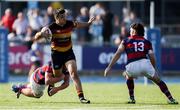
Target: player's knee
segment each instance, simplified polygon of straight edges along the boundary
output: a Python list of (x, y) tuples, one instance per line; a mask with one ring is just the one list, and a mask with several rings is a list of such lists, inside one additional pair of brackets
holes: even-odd
[(35, 98), (39, 98), (43, 96), (43, 92), (38, 92), (40, 93), (34, 93)]
[(148, 79), (152, 80), (154, 83), (158, 84), (161, 80), (159, 77), (153, 77)]
[(157, 78), (155, 79), (156, 83), (160, 83), (161, 81), (161, 79), (159, 78)]
[(73, 79), (77, 79), (78, 77), (77, 73), (73, 72), (71, 74), (71, 78)]

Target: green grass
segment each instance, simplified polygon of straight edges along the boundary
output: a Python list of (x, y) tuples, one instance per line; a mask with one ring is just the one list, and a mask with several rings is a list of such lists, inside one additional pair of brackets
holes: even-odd
[[(39, 99), (30, 98), (25, 96), (21, 95), (19, 99), (16, 99), (16, 95), (10, 90), (11, 86), (11, 84), (0, 84), (0, 110), (14, 109), (19, 110), (17, 109), (22, 110), (26, 109), (30, 110), (32, 109), (37, 110), (41, 109), (42, 110), (46, 109), (47, 110), (53, 109), (74, 110), (110, 110), (114, 109), (118, 110), (121, 109), (125, 110), (128, 109), (145, 110), (149, 109), (153, 110), (157, 109), (160, 110), (169, 109), (180, 110), (180, 104), (178, 105), (171, 105), (167, 104), (167, 100), (165, 96), (164, 96), (156, 85), (151, 85), (145, 86), (142, 84), (136, 84), (135, 87), (135, 94), (137, 103), (132, 105), (133, 104), (125, 104), (128, 99), (128, 92), (125, 83), (117, 84), (119, 83), (83, 83), (83, 87), (84, 91), (86, 97), (91, 100), (91, 104), (80, 104), (73, 85), (72, 83), (66, 90), (62, 91), (51, 97), (48, 97), (46, 90), (44, 96)], [(179, 101), (180, 101), (180, 84), (168, 84), (168, 86), (174, 97)]]

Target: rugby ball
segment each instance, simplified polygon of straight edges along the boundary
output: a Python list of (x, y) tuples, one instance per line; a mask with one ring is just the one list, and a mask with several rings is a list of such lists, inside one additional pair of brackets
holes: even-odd
[(46, 40), (51, 41), (52, 35), (52, 34), (51, 30), (47, 27), (44, 27), (41, 29), (42, 35)]

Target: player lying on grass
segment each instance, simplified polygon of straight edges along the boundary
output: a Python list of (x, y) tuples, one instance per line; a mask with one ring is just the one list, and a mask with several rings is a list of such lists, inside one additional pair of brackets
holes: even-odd
[(30, 78), (30, 82), (29, 84), (19, 85), (13, 85), (12, 88), (12, 92), (13, 90), (16, 94), (17, 92), (17, 98), (19, 98), (20, 94), (22, 94), (29, 97), (40, 98), (43, 94), (46, 86), (48, 86), (48, 91), (48, 95), (51, 96), (58, 92), (59, 91), (64, 89), (68, 87), (69, 85), (69, 72), (65, 69), (67, 68), (63, 68), (62, 72), (64, 76), (63, 82), (60, 86), (56, 87), (50, 86), (47, 85), (54, 85), (54, 83), (60, 82), (62, 77), (54, 77), (51, 64), (50, 62), (48, 65), (45, 65), (36, 69), (32, 74)]
[(155, 70), (155, 60), (154, 53), (153, 51), (151, 42), (144, 38), (144, 27), (143, 25), (138, 23), (135, 23), (131, 25), (130, 30), (130, 37), (127, 38), (122, 41), (117, 50), (110, 63), (106, 69), (105, 68), (104, 76), (106, 76), (109, 72), (112, 67), (117, 61), (120, 57), (123, 52), (126, 52), (128, 60), (126, 67), (125, 76), (127, 80), (127, 85), (129, 90), (130, 100), (128, 103), (135, 103), (134, 90), (134, 83), (133, 78), (135, 78), (142, 75), (153, 81), (154, 83), (158, 85), (161, 90), (166, 96), (168, 99), (168, 103), (171, 104), (178, 104), (178, 103), (172, 96), (165, 82), (160, 79), (156, 71)]

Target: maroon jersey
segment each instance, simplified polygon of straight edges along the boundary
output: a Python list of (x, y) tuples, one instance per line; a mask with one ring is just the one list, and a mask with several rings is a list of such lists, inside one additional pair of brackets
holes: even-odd
[[(41, 67), (40, 67), (35, 70), (33, 78), (36, 83), (41, 85), (45, 85), (45, 73), (50, 74), (48, 73), (53, 73), (52, 67), (48, 65), (46, 65)], [(69, 75), (69, 73), (65, 66), (63, 66), (62, 71), (63, 74), (65, 75)]]
[(36, 83), (43, 85), (45, 84), (45, 75), (46, 71), (48, 73), (53, 73), (52, 68), (51, 66), (46, 65), (41, 67), (40, 67), (35, 70), (33, 78)]
[(147, 57), (149, 49), (150, 50), (152, 50), (152, 45), (150, 41), (141, 36), (131, 36), (129, 37), (124, 40), (123, 39), (123, 44), (125, 48), (125, 51), (127, 55), (128, 60), (127, 64), (131, 62), (136, 61), (141, 59), (145, 59), (149, 58)]

